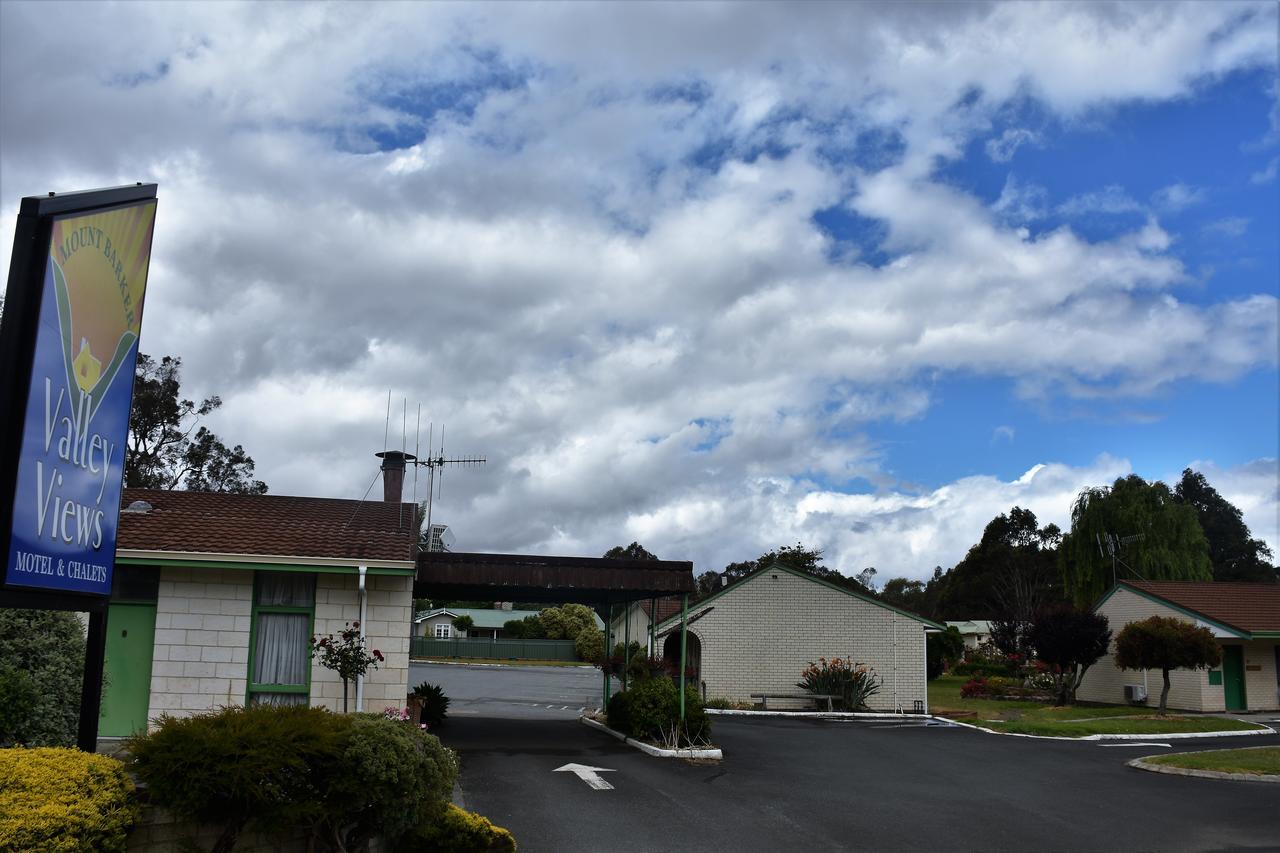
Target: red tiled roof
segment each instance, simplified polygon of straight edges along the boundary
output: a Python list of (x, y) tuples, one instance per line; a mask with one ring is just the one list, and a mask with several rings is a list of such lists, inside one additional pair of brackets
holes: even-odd
[(1280, 631), (1280, 584), (1258, 583), (1147, 581), (1123, 581), (1122, 584), (1147, 593), (1204, 616), (1213, 621), (1251, 633)]
[[(660, 623), (668, 618), (681, 612), (681, 597), (666, 597), (657, 599), (657, 609), (658, 615), (656, 621)], [(650, 600), (641, 600), (640, 606), (646, 615), (650, 614)]]
[(414, 559), (416, 505), (320, 498), (138, 489), (123, 490), (122, 511), (136, 501), (145, 501), (153, 508), (146, 512), (121, 511), (118, 541), (119, 549), (346, 559), (408, 561)]

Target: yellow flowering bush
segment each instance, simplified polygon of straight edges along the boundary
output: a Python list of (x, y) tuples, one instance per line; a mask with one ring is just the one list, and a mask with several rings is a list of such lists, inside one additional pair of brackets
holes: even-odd
[(139, 809), (132, 795), (134, 786), (125, 773), (121, 763), (111, 758), (64, 748), (11, 748), (0, 750), (0, 853), (37, 850), (43, 853), (114, 853), (125, 850), (127, 834), (139, 817)]
[(449, 804), (438, 815), (424, 822), (406, 837), (394, 848), (396, 853), (500, 853), (514, 853), (517, 844), (508, 830), (496, 826), (484, 817)]

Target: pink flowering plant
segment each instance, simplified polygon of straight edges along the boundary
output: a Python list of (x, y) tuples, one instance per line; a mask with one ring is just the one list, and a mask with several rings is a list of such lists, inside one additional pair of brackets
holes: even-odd
[(387, 719), (394, 721), (406, 722), (410, 720), (410, 711), (406, 708), (400, 708), (396, 706), (384, 706), (383, 716)]
[(872, 668), (861, 663), (856, 663), (850, 658), (834, 657), (830, 659), (821, 658), (815, 663), (811, 661), (801, 674), (802, 680), (795, 685), (812, 694), (840, 696), (839, 703), (845, 710), (865, 710), (870, 697), (879, 692), (881, 681)]
[(360, 631), (360, 622), (349, 622), (336, 638), (332, 634), (311, 637), (310, 647), (312, 659), (318, 659), (321, 665), (338, 673), (343, 685), (343, 712), (348, 713), (349, 684), (372, 669), (376, 670), (386, 659), (378, 649), (368, 650)]

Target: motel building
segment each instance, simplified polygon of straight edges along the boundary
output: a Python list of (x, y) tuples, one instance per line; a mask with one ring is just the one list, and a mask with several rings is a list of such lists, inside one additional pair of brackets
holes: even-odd
[(415, 504), (400, 502), (401, 477), (384, 477), (384, 501), (131, 489), (123, 492), (114, 576), (108, 612), (105, 675), (99, 732), (102, 737), (125, 737), (141, 731), (159, 715), (186, 716), (231, 705), (304, 704), (342, 711), (342, 685), (338, 675), (311, 660), (309, 644), (312, 635), (338, 634), (349, 623), (360, 622), (369, 649), (378, 649), (386, 660), (351, 690), (350, 709), (374, 712), (406, 703), (418, 517)]

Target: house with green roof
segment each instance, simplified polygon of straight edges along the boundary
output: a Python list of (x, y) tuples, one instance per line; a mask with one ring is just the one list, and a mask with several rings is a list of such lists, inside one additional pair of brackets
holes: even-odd
[[(800, 570), (776, 564), (757, 571), (688, 607), (687, 666), (693, 670), (694, 681), (707, 697), (749, 702), (753, 693), (783, 694), (803, 692), (796, 686), (806, 666), (820, 658), (850, 658), (873, 669), (880, 680), (880, 690), (867, 701), (872, 710), (894, 712), (927, 712), (926, 632), (945, 630), (942, 625)], [(658, 641), (665, 659), (679, 661), (681, 614), (676, 613), (658, 624)]]

